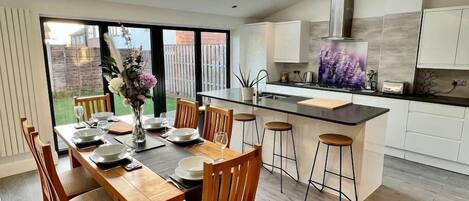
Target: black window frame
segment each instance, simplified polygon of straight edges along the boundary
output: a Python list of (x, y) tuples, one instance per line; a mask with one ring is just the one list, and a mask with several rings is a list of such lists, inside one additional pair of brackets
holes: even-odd
[[(163, 30), (191, 31), (194, 32), (195, 64), (195, 80), (196, 84), (195, 91), (197, 93), (202, 91), (202, 62), (201, 57), (202, 55), (201, 32), (226, 33), (226, 87), (230, 89), (231, 61), (231, 43), (230, 30), (201, 28), (178, 26), (156, 25), (108, 21), (102, 21), (78, 19), (66, 18), (46, 17), (40, 16), (40, 25), (46, 74), (49, 99), (49, 105), (51, 114), (52, 126), (55, 127), (56, 125), (50, 77), (47, 48), (45, 41), (45, 34), (44, 23), (49, 22), (78, 23), (78, 24), (98, 26), (101, 58), (110, 55), (109, 50), (103, 38), (103, 34), (107, 32), (109, 26), (119, 26), (123, 25), (127, 27), (138, 28), (146, 28), (150, 29), (150, 38), (152, 54), (152, 72), (156, 77), (159, 82), (153, 90), (154, 96), (153, 95), (154, 116), (162, 112), (166, 112), (165, 75), (164, 58)], [(114, 97), (107, 87), (107, 81), (103, 77), (103, 94), (111, 93), (111, 105), (112, 111), (115, 111), (114, 101)], [(57, 136), (54, 132), (53, 136), (54, 140), (55, 150), (60, 154), (64, 154), (68, 150), (59, 150)], [(196, 100), (202, 103), (202, 97), (196, 95)]]

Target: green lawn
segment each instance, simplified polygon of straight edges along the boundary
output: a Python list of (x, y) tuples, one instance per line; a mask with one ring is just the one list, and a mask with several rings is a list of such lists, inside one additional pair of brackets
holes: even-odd
[[(76, 122), (76, 119), (73, 113), (73, 108), (74, 104), (73, 102), (73, 98), (55, 98), (54, 101), (54, 109), (56, 125), (61, 125)], [(119, 96), (114, 96), (115, 106), (115, 114), (120, 115), (131, 114), (130, 108), (124, 107), (122, 103), (123, 98)], [(166, 97), (166, 105), (167, 111), (175, 110), (176, 106), (176, 99), (172, 97)], [(153, 104), (152, 100), (148, 100), (144, 106), (144, 114), (146, 115), (153, 114)]]

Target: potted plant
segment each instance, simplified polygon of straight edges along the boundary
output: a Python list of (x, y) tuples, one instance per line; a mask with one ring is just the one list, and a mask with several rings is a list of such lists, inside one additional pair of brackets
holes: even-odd
[(242, 96), (243, 100), (250, 101), (253, 99), (254, 90), (253, 86), (259, 82), (260, 81), (253, 78), (251, 81), (250, 74), (247, 74), (242, 71), (241, 67), (239, 67), (239, 75), (236, 75), (234, 72), (234, 75), (238, 80), (239, 81), (241, 86)]

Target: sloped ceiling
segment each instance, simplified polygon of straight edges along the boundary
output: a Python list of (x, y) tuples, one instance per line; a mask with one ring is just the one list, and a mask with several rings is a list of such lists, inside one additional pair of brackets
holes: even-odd
[[(156, 7), (195, 12), (239, 17), (254, 18), (264, 18), (277, 11), (290, 6), (302, 0), (100, 0), (109, 2), (129, 4), (135, 5)], [(237, 8), (232, 8), (235, 4)]]

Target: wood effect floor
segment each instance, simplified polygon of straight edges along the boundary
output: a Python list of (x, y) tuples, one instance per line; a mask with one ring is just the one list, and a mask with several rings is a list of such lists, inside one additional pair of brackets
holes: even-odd
[[(469, 201), (469, 176), (459, 174), (428, 166), (392, 157), (385, 156), (385, 162), (383, 184), (380, 188), (369, 197), (366, 201)], [(38, 177), (35, 171), (0, 179), (0, 201), (40, 201), (40, 190)], [(280, 193), (280, 176), (277, 174), (271, 174), (263, 170), (258, 189), (257, 200), (262, 201), (291, 201), (304, 200), (306, 185), (297, 183), (288, 178), (284, 177), (284, 194)], [(335, 196), (327, 193), (320, 193), (312, 189), (309, 194), (308, 201), (335, 201), (339, 199)], [(59, 160), (58, 170), (68, 169), (68, 158), (64, 157)]]

